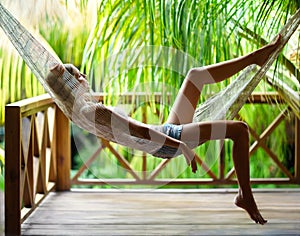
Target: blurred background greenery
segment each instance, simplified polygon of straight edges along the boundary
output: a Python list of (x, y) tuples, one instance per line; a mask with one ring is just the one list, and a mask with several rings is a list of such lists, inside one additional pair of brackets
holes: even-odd
[[(139, 48), (151, 45), (176, 49), (192, 57), (199, 67), (239, 56), (258, 48), (273, 39), (287, 20), (300, 6), (300, 0), (249, 0), (245, 1), (231, 0), (116, 0), (0, 0), (42, 43), (55, 52), (64, 63), (72, 63), (89, 75), (88, 79), (94, 91), (107, 92), (105, 102), (111, 106), (119, 103), (109, 95), (126, 92), (139, 91), (157, 92), (162, 91), (167, 87), (178, 90), (184, 78), (183, 74), (153, 66), (139, 68), (115, 67), (119, 75), (112, 77), (110, 69), (112, 56), (128, 50), (124, 55), (131, 57)], [(4, 108), (6, 104), (43, 93), (43, 89), (2, 32), (0, 32), (0, 142), (0, 189), (3, 188), (4, 156)], [(276, 71), (272, 75), (288, 84), (290, 88), (296, 92), (300, 92), (299, 76), (299, 31), (296, 31), (276, 63)], [(255, 128), (257, 132), (261, 131), (271, 122), (272, 114), (277, 114), (283, 109), (282, 105), (263, 105), (255, 106), (250, 104), (243, 107), (240, 115)], [(276, 129), (275, 137), (267, 141), (267, 145), (280, 157), (282, 162), (290, 162), (292, 156), (289, 137), (290, 123), (286, 122)], [(283, 175), (273, 164), (262, 150), (258, 150), (251, 160), (251, 176), (260, 177), (277, 177)], [(80, 145), (73, 149), (73, 168), (77, 168), (97, 141), (74, 126), (72, 132), (75, 136), (85, 135)], [(107, 153), (108, 159), (94, 163), (85, 176), (123, 177), (127, 174), (116, 168), (108, 169), (112, 161)], [(179, 159), (171, 163), (161, 177), (176, 177), (172, 170), (184, 165), (184, 159)], [(215, 86), (205, 88), (201, 100), (230, 83), (230, 79)], [(154, 117), (153, 104), (147, 108), (149, 122), (163, 122), (165, 116)], [(215, 151), (208, 153), (207, 148), (212, 145), (218, 150), (218, 143), (208, 144), (198, 149), (199, 155), (213, 156)], [(232, 167), (231, 158), (231, 142), (225, 142), (228, 168)], [(262, 81), (255, 91), (276, 91), (273, 87)], [(150, 157), (148, 166), (149, 170), (161, 160)], [(139, 167), (142, 159), (131, 156), (130, 161)], [(192, 172), (188, 169), (178, 177), (193, 177)], [(163, 115), (169, 111), (170, 105), (159, 107)], [(142, 117), (139, 108), (133, 115), (138, 118)], [(294, 66), (289, 71), (286, 67), (286, 60)], [(212, 168), (217, 168), (213, 157)], [(171, 98), (172, 103), (175, 97), (175, 92)], [(162, 100), (162, 104), (166, 104), (168, 100)], [(107, 166), (99, 171), (99, 166)], [(291, 121), (294, 114), (289, 114)]]

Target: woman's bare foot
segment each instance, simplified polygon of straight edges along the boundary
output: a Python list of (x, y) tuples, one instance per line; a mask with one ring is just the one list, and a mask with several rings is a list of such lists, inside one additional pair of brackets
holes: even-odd
[(251, 218), (253, 220), (257, 223), (261, 224), (262, 225), (266, 223), (268, 221), (264, 219), (260, 213), (256, 205), (255, 201), (252, 196), (248, 199), (247, 199), (242, 196), (242, 194), (240, 190), (239, 192), (235, 199), (235, 205), (247, 211), (247, 212)]
[(256, 51), (254, 51), (252, 55), (254, 56), (254, 60), (256, 65), (262, 66), (266, 61), (269, 57), (272, 52), (279, 46), (281, 39), (281, 35), (279, 34), (274, 42), (272, 42), (269, 44), (261, 48)]

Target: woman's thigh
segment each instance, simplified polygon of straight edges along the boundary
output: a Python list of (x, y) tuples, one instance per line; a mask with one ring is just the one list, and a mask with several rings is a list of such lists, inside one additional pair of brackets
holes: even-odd
[(247, 126), (245, 123), (238, 121), (232, 121), (223, 120), (219, 121), (203, 122), (196, 123), (184, 124), (182, 130), (181, 137), (181, 141), (188, 143), (192, 143), (197, 146), (209, 140), (220, 140), (229, 138), (232, 139), (242, 134), (246, 134), (243, 130), (247, 130)]

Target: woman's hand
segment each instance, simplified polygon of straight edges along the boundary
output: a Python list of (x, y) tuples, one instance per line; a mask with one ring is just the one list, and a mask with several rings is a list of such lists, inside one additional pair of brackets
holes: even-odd
[(86, 75), (81, 73), (73, 64), (64, 64), (65, 69), (77, 79), (87, 90), (89, 87), (88, 81), (86, 79)]
[(55, 64), (54, 66), (50, 68), (50, 72), (48, 76), (49, 77), (51, 77), (53, 79), (52, 77), (61, 77), (63, 74), (65, 70), (64, 66), (61, 64)]
[(88, 83), (86, 79), (86, 75), (81, 73), (73, 64), (63, 64), (65, 65), (59, 64), (57, 64), (50, 68), (50, 72), (48, 76), (49, 77), (50, 75), (52, 80), (54, 76), (55, 77), (57, 78), (62, 76), (66, 69), (71, 75), (72, 75), (82, 84), (86, 87), (89, 87)]
[(181, 142), (180, 147), (181, 150), (186, 159), (188, 165), (191, 165), (192, 169), (192, 171), (194, 174), (197, 170), (197, 167), (195, 159), (195, 154), (193, 150), (188, 147), (185, 143)]
[(86, 79), (86, 75), (81, 73), (73, 64), (64, 64), (64, 66), (70, 74), (72, 74), (80, 83), (81, 81)]

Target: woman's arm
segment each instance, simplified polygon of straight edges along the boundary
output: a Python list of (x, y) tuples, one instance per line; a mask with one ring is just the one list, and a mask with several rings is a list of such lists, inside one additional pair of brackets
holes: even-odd
[[(161, 146), (165, 145), (171, 147), (180, 149), (185, 157), (188, 165), (192, 164), (192, 168), (194, 173), (196, 170), (196, 166), (194, 161), (193, 161), (195, 157), (195, 153), (183, 142), (179, 140), (173, 138), (169, 136), (154, 129), (152, 129), (148, 126), (142, 123), (134, 121), (134, 120), (128, 117), (125, 117), (111, 110), (111, 116), (114, 124), (118, 125), (119, 124), (123, 124), (120, 126), (124, 126), (124, 132), (130, 132), (130, 135), (143, 139), (144, 139), (160, 144)], [(126, 124), (125, 126), (123, 125)]]

